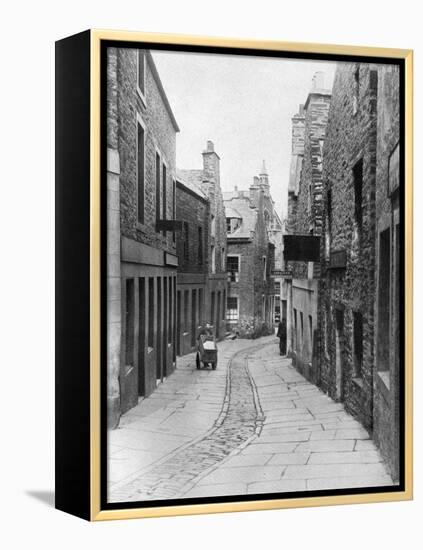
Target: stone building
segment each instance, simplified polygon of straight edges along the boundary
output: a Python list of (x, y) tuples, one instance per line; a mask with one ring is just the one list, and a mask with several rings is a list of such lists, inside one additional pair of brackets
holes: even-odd
[(255, 337), (269, 333), (273, 330), (275, 306), (273, 273), (275, 264), (275, 245), (272, 241), (272, 227), (278, 234), (280, 221), (274, 209), (274, 204), (270, 194), (268, 176), (263, 162), (263, 168), (259, 177), (255, 177), (248, 191), (244, 191), (236, 189), (232, 192), (224, 192), (224, 199), (226, 215), (228, 252), (227, 257), (228, 294), (227, 307), (227, 318), (228, 328), (242, 337)]
[(206, 313), (205, 306), (207, 289), (208, 265), (207, 245), (209, 238), (210, 205), (208, 198), (200, 188), (191, 183), (183, 182), (177, 178), (176, 185), (176, 217), (182, 224), (182, 231), (178, 233), (176, 238), (178, 262), (177, 283), (176, 354), (183, 355), (195, 350), (199, 329), (206, 321)]
[(226, 261), (227, 248), (226, 241), (226, 223), (223, 199), (220, 183), (220, 158), (215, 151), (213, 141), (207, 141), (206, 150), (202, 152), (203, 164), (203, 169), (188, 169), (178, 170), (178, 177), (187, 184), (199, 188), (209, 200), (209, 228), (206, 249), (206, 257), (208, 270), (207, 275), (207, 284), (205, 300), (205, 321), (213, 325), (215, 334), (218, 340), (226, 336), (226, 308), (225, 308), (227, 292)]
[(376, 217), (375, 254), (376, 258), (375, 275), (376, 294), (374, 328), (374, 401), (373, 436), (391, 470), (392, 477), (398, 481), (400, 448), (399, 437), (400, 427), (400, 398), (399, 391), (403, 362), (400, 336), (401, 324), (401, 312), (404, 301), (403, 290), (404, 286), (402, 260), (404, 251), (402, 246), (400, 208), (401, 195), (403, 184), (400, 179), (400, 129), (399, 74), (398, 67), (390, 65), (378, 66), (376, 177), (375, 219)]
[(137, 404), (139, 396), (148, 396), (161, 381), (175, 369), (176, 270), (177, 266), (176, 244), (173, 232), (176, 206), (175, 199), (175, 145), (178, 128), (150, 51), (124, 48), (108, 48), (107, 83), (107, 186), (108, 196), (107, 217), (108, 235), (107, 250), (108, 272), (107, 281), (108, 367), (108, 425), (113, 428), (118, 424), (120, 415)]
[(337, 66), (335, 76), (324, 150), (323, 174), (324, 188), (324, 227), (321, 250), (320, 326), (322, 330), (321, 347), (321, 386), (332, 398), (344, 402), (347, 410), (359, 419), (368, 430), (373, 429), (374, 369), (375, 275), (375, 210), (377, 123), (378, 67), (367, 64), (343, 63)]
[(323, 195), (322, 165), (323, 153), (331, 95), (331, 91), (324, 87), (324, 74), (318, 71), (313, 78), (311, 89), (304, 105), (300, 105), (298, 113), (292, 118), (292, 152), (288, 191), (288, 213), (284, 243), (284, 253), (286, 262), (286, 269), (292, 273), (292, 279), (286, 279), (288, 299), (287, 334), (288, 352), (292, 356), (294, 365), (305, 377), (314, 382), (319, 381), (318, 358), (319, 335), (317, 319), (318, 301), (318, 284), (320, 272), (319, 253), (319, 239), (322, 229)]

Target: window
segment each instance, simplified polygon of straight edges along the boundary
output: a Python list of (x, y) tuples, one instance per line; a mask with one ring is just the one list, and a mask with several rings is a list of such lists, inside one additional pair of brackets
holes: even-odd
[(216, 272), (216, 249), (214, 245), (212, 245), (211, 248), (211, 272), (214, 273)]
[(225, 269), (226, 262), (225, 253), (225, 249), (223, 246), (221, 249), (221, 269), (224, 273)]
[(354, 371), (356, 377), (361, 378), (362, 376), (363, 350), (363, 320), (361, 312), (353, 312), (353, 349)]
[(154, 278), (150, 276), (148, 284), (148, 347), (152, 349), (154, 346), (154, 319), (155, 307), (154, 284)]
[(156, 222), (160, 221), (161, 216), (161, 212), (160, 187), (160, 179), (161, 173), (160, 175), (161, 166), (160, 157), (159, 153), (156, 152), (155, 163), (155, 184), (156, 190), (155, 188), (156, 194)]
[(227, 299), (227, 319), (229, 322), (233, 321), (237, 321), (239, 317), (238, 306), (238, 297), (234, 297), (230, 296)]
[(144, 223), (145, 199), (145, 140), (145, 134), (144, 129), (139, 120), (137, 120), (137, 181), (138, 213), (138, 222), (142, 224)]
[[(167, 169), (165, 164), (163, 162), (162, 169), (162, 190), (163, 212), (163, 219), (166, 220), (167, 218)], [(164, 229), (162, 233), (164, 237), (165, 235), (166, 237), (166, 232)]]
[(359, 97), (360, 79), (360, 68), (359, 64), (357, 64), (354, 71), (354, 89), (353, 94), (354, 92), (353, 101), (353, 116), (355, 116), (358, 112)]
[(280, 281), (275, 281), (274, 286), (275, 291), (275, 295), (279, 296), (280, 294), (281, 289), (281, 285)]
[(215, 237), (216, 229), (215, 216), (213, 215), (211, 215), (211, 222), (210, 231), (211, 237)]
[(203, 263), (203, 235), (202, 228), (200, 225), (198, 228), (198, 261), (201, 266)]
[(226, 225), (227, 233), (232, 233), (236, 231), (240, 226), (242, 221), (241, 218), (228, 218), (230, 217), (226, 218)]
[(137, 55), (137, 89), (143, 100), (145, 101), (145, 93), (146, 67), (145, 50), (138, 50)]
[(224, 290), (223, 293), (223, 298), (222, 315), (222, 319), (225, 320), (225, 314), (226, 298), (226, 290)]
[(355, 234), (356, 240), (359, 246), (361, 245), (363, 213), (362, 186), (363, 188), (363, 161), (361, 160), (353, 167), (354, 189), (354, 218)]
[(266, 273), (267, 260), (266, 256), (264, 256), (262, 257), (263, 275), (263, 280), (267, 280), (265, 279), (267, 278)]
[(189, 260), (189, 227), (188, 222), (183, 222), (183, 256), (185, 261), (188, 262)]
[(239, 256), (232, 256), (228, 255), (226, 261), (228, 278), (228, 282), (238, 282), (239, 280)]

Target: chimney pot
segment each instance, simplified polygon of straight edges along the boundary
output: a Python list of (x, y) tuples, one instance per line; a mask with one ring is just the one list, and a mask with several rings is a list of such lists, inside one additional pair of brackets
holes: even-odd
[(214, 152), (214, 143), (210, 140), (208, 140), (207, 143), (207, 152)]

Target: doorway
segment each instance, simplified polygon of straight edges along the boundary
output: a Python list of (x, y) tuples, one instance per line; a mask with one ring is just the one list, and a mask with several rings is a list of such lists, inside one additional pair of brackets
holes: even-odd
[(157, 336), (156, 334), (157, 341), (156, 346), (157, 350), (156, 371), (156, 378), (159, 382), (162, 378), (162, 341), (163, 337), (162, 332), (162, 286), (161, 277), (157, 277)]
[(138, 358), (138, 396), (145, 396), (145, 357), (146, 335), (146, 324), (145, 320), (146, 316), (145, 304), (145, 278), (139, 278), (139, 305), (138, 309), (139, 321), (139, 335)]
[(181, 354), (181, 291), (177, 290), (177, 310), (176, 331), (176, 352), (179, 357)]
[(335, 355), (336, 377), (336, 392), (335, 399), (342, 402), (344, 397), (343, 392), (343, 371), (344, 339), (343, 335), (344, 329), (344, 314), (343, 310), (336, 309), (335, 314)]
[(217, 311), (216, 320), (215, 335), (217, 339), (220, 337), (220, 319), (221, 315), (220, 311), (221, 301), (221, 293), (222, 292), (218, 291), (217, 296)]

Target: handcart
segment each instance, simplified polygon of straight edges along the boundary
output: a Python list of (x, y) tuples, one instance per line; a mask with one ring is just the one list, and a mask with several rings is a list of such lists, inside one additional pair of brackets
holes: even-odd
[(218, 357), (216, 340), (213, 335), (200, 335), (198, 341), (198, 350), (196, 356), (196, 363), (197, 369), (201, 369), (201, 364), (202, 362), (204, 367), (211, 366), (214, 371), (217, 367)]

